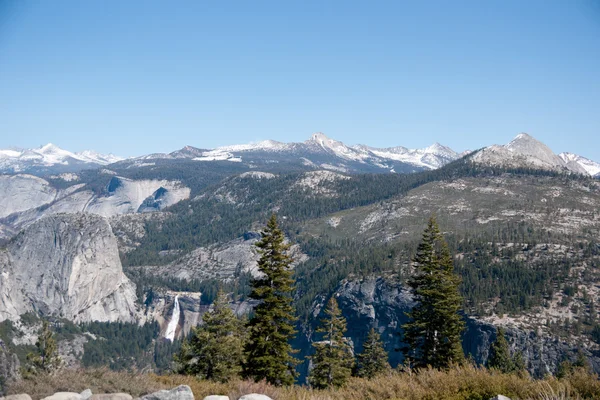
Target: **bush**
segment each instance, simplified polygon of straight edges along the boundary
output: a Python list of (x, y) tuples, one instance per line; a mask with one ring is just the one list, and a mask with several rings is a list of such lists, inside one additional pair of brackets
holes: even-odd
[(219, 383), (196, 379), (190, 376), (174, 375), (159, 376), (146, 374), (111, 371), (107, 369), (63, 370), (53, 375), (45, 375), (20, 381), (9, 386), (8, 394), (28, 393), (36, 400), (60, 391), (80, 392), (89, 387), (94, 393), (126, 392), (136, 397), (162, 389), (172, 388), (182, 384), (190, 385), (196, 398), (201, 399), (205, 396), (213, 394), (229, 395), (232, 400), (248, 393), (263, 393), (277, 400), (359, 400), (382, 399), (405, 400), (486, 400), (498, 394), (502, 394), (514, 399), (600, 399), (600, 382), (597, 375), (591, 374), (581, 368), (577, 369), (565, 379), (548, 378), (541, 380), (535, 380), (526, 375), (506, 374), (472, 366), (450, 368), (446, 371), (427, 369), (413, 374), (393, 371), (370, 380), (359, 378), (351, 378), (346, 385), (338, 389), (315, 390), (300, 386), (282, 387), (275, 387), (262, 382), (257, 383), (249, 381), (233, 380), (227, 383)]

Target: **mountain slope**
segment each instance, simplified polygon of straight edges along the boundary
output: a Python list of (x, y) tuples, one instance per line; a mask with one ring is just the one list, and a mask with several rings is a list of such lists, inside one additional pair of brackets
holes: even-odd
[(116, 176), (105, 176), (109, 183), (98, 192), (92, 185), (84, 183), (78, 183), (62, 188), (55, 185), (48, 180), (30, 175), (19, 174), (17, 175), (0, 175), (0, 190), (7, 195), (0, 197), (0, 238), (4, 237), (14, 231), (28, 226), (43, 216), (60, 213), (72, 213), (83, 212), (100, 215), (106, 217), (122, 214), (159, 211), (190, 197), (191, 190), (180, 182), (163, 179), (143, 179), (137, 180)]
[(486, 165), (490, 165), (499, 166), (507, 168), (526, 168), (547, 170), (561, 172), (571, 172), (588, 175), (588, 172), (577, 163), (567, 162), (562, 158), (552, 152), (548, 146), (525, 133), (521, 133), (514, 138), (511, 142), (503, 146), (495, 145), (487, 147), (475, 153), (471, 158), (474, 162)]

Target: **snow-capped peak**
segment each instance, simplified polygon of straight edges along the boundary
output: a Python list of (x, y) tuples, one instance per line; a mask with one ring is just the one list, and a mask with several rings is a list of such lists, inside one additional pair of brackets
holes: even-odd
[(0, 171), (6, 171), (19, 172), (26, 171), (32, 168), (62, 166), (62, 167), (71, 166), (74, 164), (89, 164), (106, 165), (123, 159), (110, 154), (104, 155), (91, 151), (84, 151), (80, 153), (73, 153), (63, 149), (51, 143), (49, 143), (36, 149), (8, 149), (0, 150)]
[(496, 145), (490, 146), (477, 153), (473, 157), (473, 161), (480, 163), (494, 165), (499, 165), (509, 167), (523, 167), (559, 171), (569, 171), (577, 173), (586, 174), (586, 170), (576, 163), (568, 162), (554, 153), (548, 146), (526, 133), (520, 133), (512, 140), (508, 144), (501, 146)]
[(422, 150), (426, 153), (433, 154), (434, 154), (446, 157), (454, 158), (458, 158), (459, 154), (450, 148), (441, 144), (437, 142), (434, 143), (434, 144)]

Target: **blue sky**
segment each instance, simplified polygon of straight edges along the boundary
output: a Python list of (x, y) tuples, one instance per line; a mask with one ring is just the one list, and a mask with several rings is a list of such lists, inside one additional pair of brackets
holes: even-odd
[(133, 1), (0, 0), (0, 146), (36, 147), (49, 141), (74, 152), (88, 148), (127, 156), (174, 150), (188, 144), (204, 148), (259, 140), (304, 141), (316, 130), (349, 144), (365, 143), (374, 146), (425, 147), (436, 141), (460, 150), (473, 149), (494, 143), (506, 143), (522, 130), (547, 143), (555, 152), (570, 151), (600, 161), (600, 4), (597, 0), (381, 1)]

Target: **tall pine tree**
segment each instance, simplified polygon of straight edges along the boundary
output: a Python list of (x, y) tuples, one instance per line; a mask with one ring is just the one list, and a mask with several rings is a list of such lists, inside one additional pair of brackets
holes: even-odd
[(207, 379), (222, 382), (226, 382), (240, 374), (243, 361), (243, 324), (228, 306), (227, 295), (220, 290), (211, 311), (203, 315), (203, 325), (192, 329), (191, 335), (182, 345), (181, 351), (175, 358), (178, 373), (197, 376), (202, 379)]
[(435, 218), (431, 217), (424, 232), (414, 260), (415, 272), (408, 282), (412, 290), (413, 297), (416, 303), (415, 307), (408, 313), (409, 321), (403, 325), (404, 341), (406, 346), (403, 350), (411, 367), (420, 368), (430, 366), (437, 369), (446, 368), (453, 363), (460, 363), (464, 361), (464, 355), (461, 344), (461, 334), (464, 328), (464, 322), (459, 313), (463, 301), (459, 292), (460, 279), (454, 272), (453, 261), (449, 249), (440, 232)]
[(514, 369), (514, 364), (510, 354), (509, 346), (505, 336), (504, 328), (498, 327), (496, 333), (496, 340), (490, 344), (489, 355), (487, 362), (487, 367), (489, 368), (496, 369), (504, 373), (511, 373)]
[(258, 268), (262, 276), (252, 281), (252, 291), (249, 297), (260, 302), (254, 310), (254, 315), (248, 324), (249, 336), (245, 346), (246, 362), (244, 366), (244, 375), (257, 381), (264, 380), (275, 385), (292, 385), (296, 376), (295, 367), (299, 362), (291, 355), (295, 353), (289, 343), (296, 333), (294, 325), (296, 320), (294, 307), (292, 305), (292, 294), (294, 281), (291, 268), (292, 258), (286, 253), (290, 246), (285, 243), (284, 233), (278, 227), (276, 216), (272, 215), (262, 233), (262, 238), (256, 245), (261, 256), (258, 262)]
[(333, 296), (329, 301), (325, 313), (327, 317), (321, 320), (321, 325), (316, 331), (324, 334), (322, 341), (314, 343), (315, 353), (311, 358), (313, 364), (313, 368), (310, 372), (308, 380), (313, 387), (319, 389), (323, 389), (331, 386), (338, 387), (344, 384), (351, 375), (353, 362), (352, 350), (344, 335), (347, 328), (345, 318), (341, 315), (341, 311), (335, 298)]
[(385, 350), (379, 334), (372, 328), (369, 333), (366, 340), (363, 345), (363, 350), (357, 357), (357, 376), (364, 377), (370, 379), (390, 369), (390, 366), (388, 362), (388, 354)]

